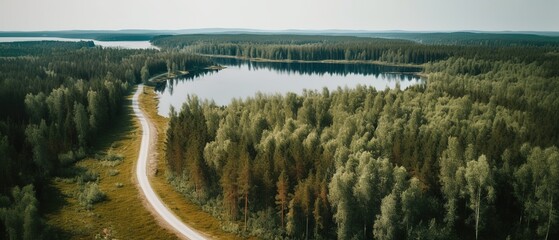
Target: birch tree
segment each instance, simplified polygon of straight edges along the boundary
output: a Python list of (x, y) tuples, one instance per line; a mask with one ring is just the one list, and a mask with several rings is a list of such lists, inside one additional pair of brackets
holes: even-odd
[(529, 221), (535, 221), (537, 225), (536, 232), (538, 236), (548, 239), (550, 233), (556, 225), (555, 219), (557, 215), (556, 204), (559, 193), (559, 152), (557, 148), (553, 147), (543, 150), (536, 146), (531, 152), (527, 159), (527, 162), (521, 165), (515, 174), (517, 188), (524, 190), (516, 194), (524, 196), (520, 201), (524, 208), (524, 213)]
[(474, 212), (475, 226), (475, 235), (477, 240), (479, 234), (481, 217), (486, 206), (483, 206), (483, 203), (488, 204), (494, 200), (495, 196), (491, 174), (491, 170), (484, 154), (482, 155), (476, 160), (468, 162), (465, 170), (466, 188), (466, 195), (468, 196), (469, 208)]
[(441, 191), (446, 201), (445, 204), (446, 212), (445, 221), (448, 227), (452, 228), (457, 217), (456, 215), (457, 203), (460, 197), (460, 192), (462, 185), (463, 157), (463, 153), (458, 140), (456, 137), (450, 137), (448, 141), (448, 147), (442, 154), (440, 162), (440, 175)]

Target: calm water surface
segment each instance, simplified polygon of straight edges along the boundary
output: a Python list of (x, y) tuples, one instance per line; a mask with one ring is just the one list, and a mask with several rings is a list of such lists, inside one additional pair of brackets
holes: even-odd
[(305, 90), (320, 90), (325, 87), (331, 90), (344, 87), (353, 88), (359, 85), (371, 86), (377, 89), (394, 88), (398, 83), (402, 89), (424, 81), (410, 72), (419, 72), (421, 69), (413, 68), (390, 67), (368, 64), (340, 64), (318, 63), (288, 63), (254, 62), (243, 60), (214, 58), (213, 61), (227, 68), (219, 71), (210, 71), (189, 75), (181, 78), (173, 79), (161, 84), (157, 88), (159, 99), (158, 113), (163, 116), (168, 116), (170, 105), (179, 110), (189, 95), (196, 95), (203, 99), (213, 100), (217, 105), (228, 105), (233, 98), (242, 99), (253, 96), (257, 93), (271, 94), (292, 92), (300, 94)]
[(0, 42), (11, 42), (34, 41), (64, 41), (68, 42), (89, 41), (93, 41), (96, 46), (109, 47), (114, 48), (137, 49), (157, 49), (157, 47), (152, 45), (149, 41), (100, 41), (89, 39), (78, 39), (68, 38), (46, 37), (0, 37)]

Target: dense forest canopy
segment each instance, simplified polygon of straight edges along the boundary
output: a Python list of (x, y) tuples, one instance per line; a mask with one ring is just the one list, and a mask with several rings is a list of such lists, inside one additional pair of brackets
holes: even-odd
[(0, 238), (8, 237), (12, 239), (35, 239), (46, 238), (48, 234), (44, 232), (39, 215), (41, 210), (37, 200), (46, 201), (50, 196), (45, 195), (44, 190), (50, 178), (64, 173), (66, 167), (90, 153), (90, 148), (97, 137), (107, 131), (120, 112), (124, 103), (124, 98), (129, 92), (132, 85), (148, 79), (150, 75), (176, 70), (197, 69), (207, 67), (212, 63), (204, 58), (176, 52), (161, 52), (154, 50), (130, 50), (95, 47), (93, 42), (65, 42), (45, 41), (36, 42), (0, 43), (0, 145)]
[[(537, 238), (554, 239), (558, 237), (557, 207), (559, 194), (559, 126), (559, 73), (556, 68), (559, 58), (556, 47), (468, 46), (434, 46), (396, 40), (367, 40), (346, 37), (330, 38), (287, 36), (272, 37), (232, 36), (194, 36), (161, 37), (153, 43), (165, 48), (183, 48), (193, 52), (255, 58), (284, 59), (301, 57), (306, 60), (329, 60), (333, 53), (356, 52), (399, 52), (405, 60), (406, 53), (423, 52), (440, 53), (436, 57), (414, 62), (413, 57), (402, 62), (423, 63), (428, 80), (425, 84), (403, 89), (381, 90), (365, 87), (350, 89), (308, 91), (303, 94), (269, 95), (260, 94), (244, 100), (235, 100), (224, 108), (192, 95), (181, 109), (172, 111), (168, 128), (165, 157), (172, 174), (170, 179), (177, 189), (218, 217), (232, 220), (225, 228), (236, 233), (271, 238), (282, 236), (290, 238), (343, 239), (478, 239), (530, 239)], [(306, 58), (323, 51), (325, 59)]]

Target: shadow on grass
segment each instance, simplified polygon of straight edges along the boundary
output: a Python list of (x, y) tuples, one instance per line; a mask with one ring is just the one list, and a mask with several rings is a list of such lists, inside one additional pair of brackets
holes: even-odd
[[(48, 199), (44, 199), (40, 201), (42, 205), (41, 210), (46, 214), (52, 214), (58, 212), (68, 203), (66, 198), (71, 197), (63, 193), (57, 188), (51, 182), (42, 187), (42, 196), (48, 197)], [(64, 240), (69, 239), (73, 236), (70, 233), (56, 226), (46, 225), (45, 234), (45, 239), (59, 239)]]
[(58, 170), (56, 176), (60, 178), (70, 179), (74, 179), (84, 174), (87, 170), (86, 168), (79, 166), (73, 165)]
[[(93, 143), (88, 155), (89, 158), (95, 157), (93, 153), (107, 151), (112, 147), (114, 142), (131, 138), (128, 134), (134, 130), (134, 114), (132, 108), (132, 97), (133, 90), (129, 95), (125, 97), (124, 103), (121, 107), (118, 115), (113, 123), (109, 124), (109, 128), (101, 131)], [(68, 203), (67, 199), (73, 197), (64, 193), (53, 184), (54, 178), (48, 183), (44, 184), (41, 190), (41, 195), (45, 199), (41, 199), (41, 208), (43, 215), (54, 215), (60, 212)], [(65, 179), (75, 179), (87, 172), (87, 168), (79, 166), (75, 163), (67, 167), (60, 169), (55, 176)], [(73, 236), (72, 232), (61, 228), (60, 226), (47, 225), (45, 231), (45, 239), (71, 239)]]

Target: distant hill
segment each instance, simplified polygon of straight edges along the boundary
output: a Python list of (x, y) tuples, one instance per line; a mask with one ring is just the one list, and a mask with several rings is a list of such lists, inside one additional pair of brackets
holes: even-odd
[(82, 39), (92, 39), (102, 41), (147, 41), (152, 39), (153, 37), (161, 35), (170, 34), (162, 31), (142, 30), (130, 30), (108, 31), (99, 31), (77, 30), (70, 30), (68, 31), (48, 31), (26, 32), (0, 32), (0, 37), (57, 37), (61, 38)]
[(327, 30), (299, 30), (295, 29), (285, 30), (266, 30), (235, 28), (203, 28), (201, 29), (165, 30), (147, 30), (139, 29), (117, 30), (79, 30), (57, 31), (15, 32), (0, 32), (0, 37), (52, 37), (90, 39), (105, 41), (141, 41), (152, 40), (155, 36), (170, 35), (213, 34), (245, 34), (286, 35), (314, 35), (337, 36), (367, 37), (409, 40), (425, 44), (460, 45), (506, 46), (559, 46), (559, 32), (532, 32), (528, 31), (518, 32), (511, 32), (507, 31), (499, 32), (468, 31), (460, 32), (422, 32), (400, 31), (396, 30), (390, 31), (339, 30), (335, 29)]

